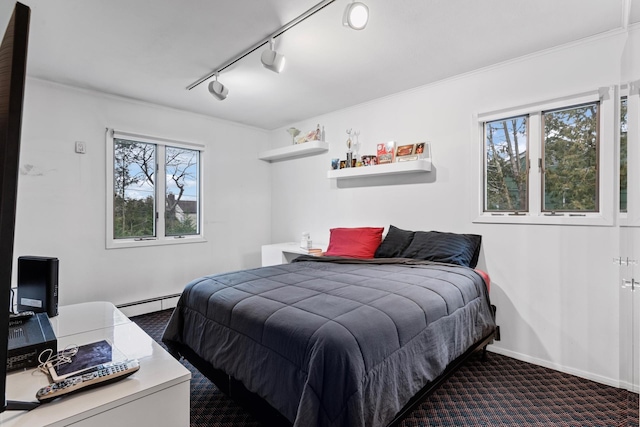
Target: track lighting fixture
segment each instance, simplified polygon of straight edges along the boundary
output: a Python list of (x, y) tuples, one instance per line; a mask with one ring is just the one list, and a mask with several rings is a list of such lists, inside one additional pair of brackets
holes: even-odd
[[(211, 94), (220, 100), (224, 100), (228, 94), (228, 89), (217, 80), (218, 73), (221, 72), (258, 49), (269, 43), (270, 48), (262, 53), (261, 60), (264, 67), (277, 73), (281, 72), (285, 63), (285, 57), (274, 50), (274, 42), (275, 38), (280, 36), (287, 31), (336, 1), (337, 0), (323, 0), (305, 12), (286, 24), (266, 38), (261, 40), (236, 56), (221, 65), (210, 73), (186, 87), (189, 91), (204, 82), (215, 76), (215, 80), (210, 82), (208, 87)], [(348, 5), (345, 11), (342, 24), (353, 29), (360, 30), (364, 29), (367, 25), (369, 14), (368, 8), (364, 3), (353, 0)]]
[(262, 52), (261, 59), (262, 65), (266, 68), (274, 72), (279, 73), (283, 70), (285, 63), (285, 57), (274, 50), (274, 39), (272, 38), (269, 42), (270, 48)]
[(347, 5), (343, 18), (343, 25), (348, 26), (353, 29), (357, 30), (361, 30), (365, 28), (368, 22), (369, 12), (368, 8), (365, 4), (361, 2), (354, 1)]
[(217, 81), (218, 74), (215, 74), (215, 80), (210, 82), (208, 88), (210, 93), (219, 100), (223, 100), (227, 97), (229, 90), (221, 83)]

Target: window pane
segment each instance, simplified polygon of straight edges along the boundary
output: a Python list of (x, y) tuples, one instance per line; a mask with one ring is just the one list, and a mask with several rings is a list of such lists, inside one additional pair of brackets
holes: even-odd
[(155, 189), (154, 185), (155, 159), (155, 145), (118, 139), (114, 139), (114, 238), (155, 237)]
[(186, 235), (194, 235), (199, 233), (199, 151), (167, 146), (166, 151), (166, 186), (165, 235), (169, 236)]
[(548, 211), (596, 212), (598, 204), (598, 163), (597, 159), (598, 145), (598, 102), (585, 105), (547, 112), (543, 112), (544, 130), (544, 141), (543, 210)]
[(627, 97), (622, 97), (621, 102), (620, 117), (621, 121), (620, 126), (620, 212), (627, 212), (627, 128), (628, 124), (627, 119)]
[(528, 185), (527, 176), (527, 148), (528, 138), (527, 115), (513, 118), (485, 123), (485, 151), (486, 155), (485, 174), (485, 211), (527, 211), (528, 207), (527, 200)]

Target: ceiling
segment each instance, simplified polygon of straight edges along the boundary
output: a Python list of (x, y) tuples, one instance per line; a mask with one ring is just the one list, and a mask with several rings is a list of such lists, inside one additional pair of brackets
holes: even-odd
[(230, 89), (228, 99), (219, 102), (207, 92), (208, 81), (191, 90), (185, 88), (314, 6), (317, 0), (21, 0), (32, 8), (28, 68), (29, 76), (220, 118), (269, 130), (279, 128), (302, 120), (447, 78), (531, 53), (625, 27), (640, 20), (639, 0), (363, 0), (370, 9), (370, 22), (364, 31), (355, 31), (342, 26), (342, 14), (349, 0), (337, 0), (276, 39), (276, 49), (287, 57), (286, 69), (279, 75), (264, 69), (260, 62), (261, 48), (222, 72), (218, 80)]

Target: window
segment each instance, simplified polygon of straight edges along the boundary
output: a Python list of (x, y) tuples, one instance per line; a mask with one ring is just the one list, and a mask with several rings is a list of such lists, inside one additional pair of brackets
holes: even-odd
[[(593, 93), (559, 99), (543, 103), (478, 115), (478, 130), (482, 139), (481, 206), (476, 222), (504, 222), (554, 224), (588, 224), (599, 225), (612, 224), (613, 196), (609, 190), (613, 185), (613, 137), (613, 109), (608, 87)], [(603, 137), (603, 129), (607, 130), (607, 138)]]
[(508, 119), (489, 122), (485, 123), (485, 156), (486, 160), (485, 167), (485, 211), (509, 211), (514, 212), (527, 211), (528, 195), (528, 164), (527, 160), (528, 116), (521, 116)]
[(107, 247), (124, 247), (187, 242), (202, 240), (201, 219), (202, 215), (201, 202), (201, 163), (202, 147), (189, 144), (146, 137), (118, 132), (108, 132), (107, 143), (108, 174), (107, 179), (111, 183), (107, 206)]
[(621, 98), (620, 107), (620, 212), (627, 213), (627, 137), (628, 123), (627, 110), (628, 98), (625, 96)]
[(595, 102), (584, 105), (542, 112), (543, 130), (543, 151), (542, 172), (543, 187), (542, 211), (547, 212), (598, 212), (598, 205), (598, 120), (599, 102)]

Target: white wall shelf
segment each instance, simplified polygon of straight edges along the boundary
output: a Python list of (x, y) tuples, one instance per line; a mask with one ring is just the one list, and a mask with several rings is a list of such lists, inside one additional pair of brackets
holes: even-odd
[(307, 142), (264, 151), (259, 153), (258, 159), (270, 162), (318, 154), (328, 151), (329, 145), (326, 141), (309, 141)]
[(353, 178), (371, 176), (417, 173), (427, 172), (431, 172), (431, 159), (427, 158), (423, 159), (385, 164), (370, 166), (365, 166), (353, 168), (346, 168), (328, 171), (327, 176), (330, 179), (334, 178), (338, 179)]

